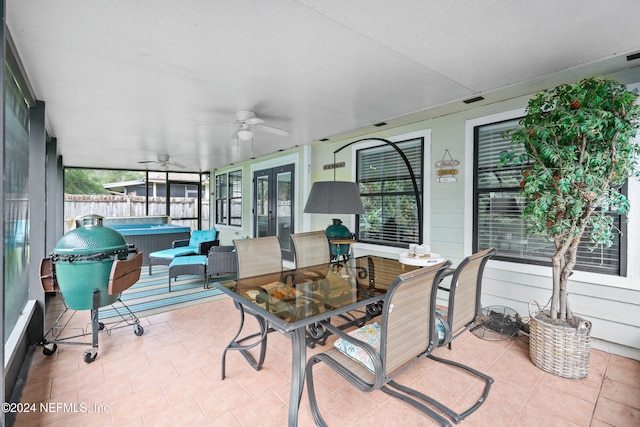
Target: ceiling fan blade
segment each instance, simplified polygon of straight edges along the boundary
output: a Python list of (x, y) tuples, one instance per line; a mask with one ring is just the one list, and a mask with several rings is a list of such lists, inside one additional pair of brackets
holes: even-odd
[(185, 168), (186, 166), (178, 162), (170, 161), (171, 162), (166, 162), (169, 164), (175, 166), (179, 168)]
[(244, 122), (252, 126), (255, 125), (257, 125), (265, 122), (261, 119), (257, 117), (253, 117), (246, 119)]
[(255, 129), (260, 130), (261, 130), (282, 136), (286, 136), (290, 133), (288, 131), (270, 126), (266, 125), (259, 125), (255, 126)]
[(158, 161), (155, 161), (150, 160), (146, 161), (138, 161), (137, 163), (143, 164), (154, 163), (158, 163)]
[(196, 123), (195, 127), (210, 126), (237, 126), (237, 123), (233, 122), (223, 121), (216, 121), (214, 122), (210, 122)]

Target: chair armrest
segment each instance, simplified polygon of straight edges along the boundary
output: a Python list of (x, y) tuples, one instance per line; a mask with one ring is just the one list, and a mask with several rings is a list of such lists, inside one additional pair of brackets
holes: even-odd
[(185, 239), (181, 240), (176, 240), (172, 242), (172, 248), (183, 247), (188, 246), (189, 244), (189, 239)]
[(217, 239), (213, 241), (207, 241), (199, 243), (198, 254), (201, 255), (207, 255), (211, 247), (215, 246), (219, 246), (219, 240)]
[(237, 258), (235, 252), (209, 252), (207, 260), (207, 270), (208, 274), (212, 275), (222, 273), (237, 273)]

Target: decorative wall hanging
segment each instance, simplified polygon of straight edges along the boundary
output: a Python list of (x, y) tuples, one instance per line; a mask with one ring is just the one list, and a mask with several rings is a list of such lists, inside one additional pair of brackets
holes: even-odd
[(446, 149), (444, 154), (442, 160), (436, 162), (435, 166), (440, 169), (437, 172), (438, 177), (436, 182), (445, 183), (458, 181), (455, 175), (459, 174), (458, 173), (458, 169), (454, 168), (460, 164), (460, 162), (452, 158), (452, 157), (448, 149)]

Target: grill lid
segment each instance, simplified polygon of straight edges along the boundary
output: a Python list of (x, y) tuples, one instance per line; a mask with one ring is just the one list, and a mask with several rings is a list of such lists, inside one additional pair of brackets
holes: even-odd
[(100, 254), (109, 255), (129, 252), (125, 238), (117, 231), (111, 228), (102, 226), (102, 217), (95, 215), (90, 215), (82, 218), (82, 226), (71, 231), (62, 236), (56, 245), (53, 251), (54, 255), (87, 255)]

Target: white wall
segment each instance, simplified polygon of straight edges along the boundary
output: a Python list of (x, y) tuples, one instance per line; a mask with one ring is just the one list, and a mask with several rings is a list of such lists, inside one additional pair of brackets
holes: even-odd
[[(444, 255), (456, 265), (471, 252), (473, 205), (472, 193), (473, 177), (473, 125), (520, 116), (524, 113), (528, 97), (520, 97), (400, 127), (381, 131), (373, 136), (391, 139), (415, 132), (427, 132), (431, 136), (425, 169), (431, 173), (425, 183), (425, 190), (428, 194), (425, 211), (426, 242), (431, 244), (431, 250)], [(640, 360), (640, 237), (640, 183), (634, 181), (629, 184), (629, 198), (631, 205), (628, 228), (628, 276), (620, 277), (575, 271), (569, 286), (571, 307), (574, 312), (592, 322), (593, 347)], [(485, 271), (482, 306), (500, 305), (512, 308), (525, 318), (529, 315), (529, 302), (534, 300), (544, 306), (551, 295), (551, 268), (496, 261), (490, 261)], [(321, 230), (331, 224), (332, 215), (302, 214), (311, 181), (333, 180), (333, 170), (324, 170), (322, 165), (334, 163), (333, 151), (354, 139), (316, 143), (301, 151), (297, 169), (299, 182), (297, 206), (298, 231)], [(450, 183), (438, 183), (435, 162), (441, 159), (447, 148), (454, 159), (461, 161), (457, 181)], [(354, 180), (354, 158), (345, 152), (339, 152), (336, 161), (345, 161), (347, 167), (336, 170), (336, 180)], [(355, 255), (372, 253), (395, 257), (399, 250), (357, 244), (354, 248)], [(355, 224), (353, 215), (346, 215), (340, 219), (353, 231)], [(241, 233), (249, 233), (250, 212), (247, 206), (244, 210), (248, 217)], [(250, 203), (250, 188), (246, 184), (245, 203)], [(245, 166), (246, 176), (250, 182), (249, 168)]]

